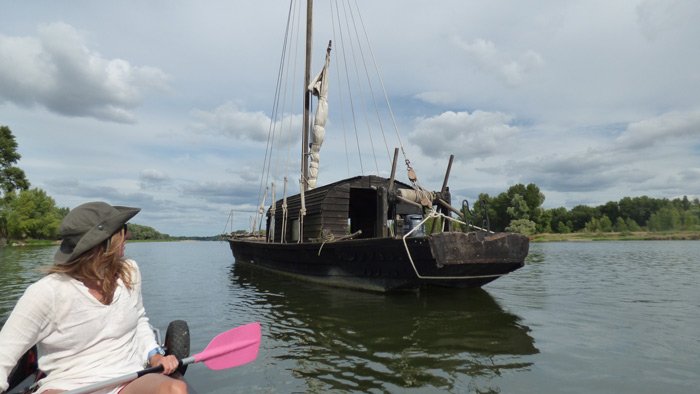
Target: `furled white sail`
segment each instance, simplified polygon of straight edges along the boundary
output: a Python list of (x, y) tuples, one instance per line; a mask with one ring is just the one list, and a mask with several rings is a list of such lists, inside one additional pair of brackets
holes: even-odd
[(330, 60), (330, 44), (327, 52), (324, 66), (320, 73), (313, 79), (308, 88), (314, 96), (318, 97), (318, 103), (312, 131), (310, 138), (310, 159), (309, 166), (308, 189), (314, 189), (317, 183), (320, 158), (320, 149), (325, 137), (325, 127), (328, 115), (328, 104), (327, 100), (328, 88), (328, 80), (327, 76)]

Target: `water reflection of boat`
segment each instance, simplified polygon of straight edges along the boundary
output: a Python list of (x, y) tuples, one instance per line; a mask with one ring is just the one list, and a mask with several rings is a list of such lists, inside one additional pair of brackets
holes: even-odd
[(310, 391), (341, 391), (345, 392), (394, 391), (409, 388), (430, 388), (452, 391), (466, 391), (474, 385), (492, 391), (497, 382), (492, 381), (506, 370), (520, 370), (533, 364), (530, 355), (538, 353), (528, 327), (522, 324), (519, 317), (502, 309), (489, 293), (480, 289), (449, 290), (433, 289), (421, 292), (389, 295), (359, 292), (308, 284), (304, 286), (274, 274), (245, 265), (234, 264), (231, 279), (238, 286), (253, 290), (259, 320), (267, 327), (267, 346), (276, 363), (286, 363), (296, 378), (302, 378)]

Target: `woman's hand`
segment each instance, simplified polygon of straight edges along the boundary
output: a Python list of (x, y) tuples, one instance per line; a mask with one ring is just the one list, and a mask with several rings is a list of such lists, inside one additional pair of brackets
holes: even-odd
[(152, 356), (149, 362), (151, 366), (155, 366), (162, 365), (164, 370), (162, 374), (169, 375), (176, 371), (179, 365), (179, 360), (173, 355), (163, 356), (159, 354), (155, 354), (157, 355)]

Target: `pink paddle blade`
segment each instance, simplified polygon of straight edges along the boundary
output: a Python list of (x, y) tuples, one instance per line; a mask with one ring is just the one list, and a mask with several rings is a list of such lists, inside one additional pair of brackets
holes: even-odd
[(203, 362), (209, 369), (218, 370), (236, 367), (251, 362), (257, 358), (261, 336), (261, 328), (260, 324), (256, 322), (237, 327), (215, 336), (203, 351), (193, 356), (196, 362)]

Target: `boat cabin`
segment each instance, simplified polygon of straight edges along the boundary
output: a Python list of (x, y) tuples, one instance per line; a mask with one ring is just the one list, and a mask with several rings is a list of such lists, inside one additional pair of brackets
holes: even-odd
[[(287, 216), (285, 220), (282, 206), (283, 200), (276, 201), (273, 218), (271, 208), (267, 213), (267, 228), (268, 240), (273, 242), (296, 243), (302, 237), (302, 242), (325, 241), (335, 239), (346, 238), (352, 234), (352, 238), (379, 238), (395, 236), (404, 229), (403, 224), (410, 223), (410, 218), (422, 215), (422, 208), (400, 201), (392, 201), (388, 194), (390, 179), (370, 175), (349, 178), (304, 192), (306, 213), (303, 219), (303, 231), (299, 232), (301, 198), (299, 194), (287, 198)], [(412, 189), (409, 185), (394, 180), (394, 187)]]

